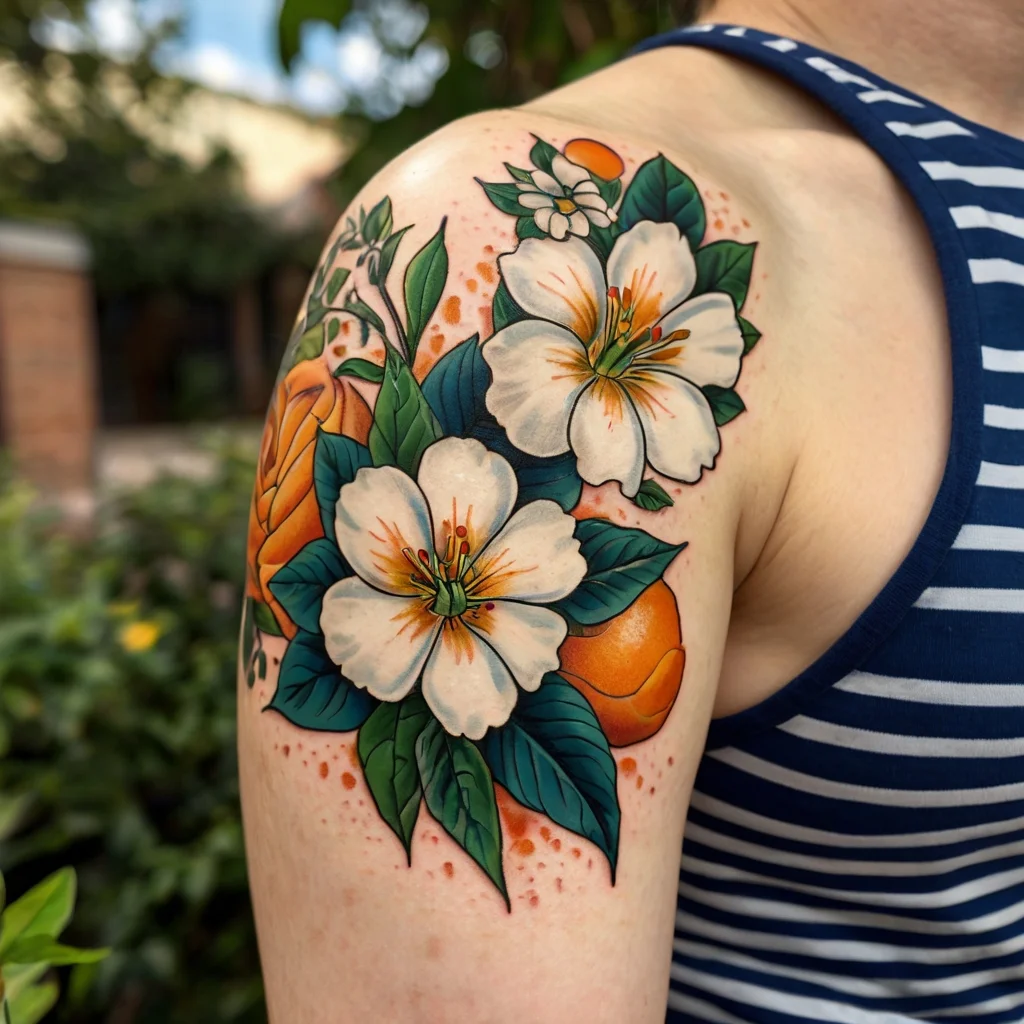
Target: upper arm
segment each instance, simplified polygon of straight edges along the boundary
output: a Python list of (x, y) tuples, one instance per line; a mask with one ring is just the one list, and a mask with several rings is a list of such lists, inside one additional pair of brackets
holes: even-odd
[(260, 457), (250, 530), (248, 623), (240, 693), (240, 750), (251, 876), (272, 1020), (280, 1021), (447, 1020), (661, 1020), (663, 1015), (683, 820), (710, 713), (729, 617), (741, 472), (719, 460), (723, 435), (744, 429), (735, 388), (754, 329), (740, 319), (754, 250), (734, 241), (693, 257), (712, 238), (698, 186), (669, 160), (620, 141), (578, 141), (560, 156), (574, 132), (507, 115), (464, 122), (410, 152), (368, 186), (329, 243), (307, 296), (271, 407)]

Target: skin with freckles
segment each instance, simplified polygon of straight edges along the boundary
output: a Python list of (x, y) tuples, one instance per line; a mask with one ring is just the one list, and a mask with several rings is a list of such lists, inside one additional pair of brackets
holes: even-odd
[[(809, 99), (772, 77), (718, 55), (688, 50), (647, 52), (517, 110), (460, 121), (410, 150), (369, 184), (332, 236), (304, 304), (272, 407), (257, 479), (239, 709), (243, 800), (255, 908), (272, 1021), (662, 1021), (683, 824), (709, 718), (754, 705), (804, 669), (848, 628), (904, 557), (928, 512), (947, 455), (949, 379), (945, 313), (932, 255), (910, 204), (877, 159)], [(760, 17), (782, 17), (789, 5), (762, 4)]]

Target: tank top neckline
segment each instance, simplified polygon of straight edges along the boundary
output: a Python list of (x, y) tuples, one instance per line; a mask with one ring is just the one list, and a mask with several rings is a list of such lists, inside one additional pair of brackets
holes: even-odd
[(632, 54), (669, 46), (700, 46), (740, 58), (780, 74), (829, 108), (881, 157), (912, 198), (923, 217), (939, 265), (947, 313), (953, 374), (952, 421), (949, 448), (941, 482), (923, 527), (900, 566), (845, 633), (828, 650), (789, 683), (755, 706), (711, 721), (705, 746), (710, 751), (741, 743), (802, 713), (824, 692), (862, 665), (895, 630), (928, 586), (944, 560), (965, 521), (981, 465), (982, 397), (982, 321), (968, 255), (946, 198), (926, 169), (920, 144), (932, 125), (953, 125), (947, 130), (986, 141), (990, 148), (1024, 150), (1022, 141), (961, 117), (845, 59), (796, 40), (741, 26), (714, 23), (696, 25), (650, 38), (632, 50)]

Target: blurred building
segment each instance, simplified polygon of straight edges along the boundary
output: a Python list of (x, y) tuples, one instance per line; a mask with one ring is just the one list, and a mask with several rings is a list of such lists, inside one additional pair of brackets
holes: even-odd
[[(0, 445), (12, 453), (16, 466), (46, 492), (68, 499), (88, 496), (95, 478), (98, 451), (107, 469), (112, 458), (149, 468), (174, 457), (182, 423), (259, 416), (265, 408), (277, 364), (305, 287), (307, 268), (285, 262), (223, 294), (134, 294), (97, 296), (91, 282), (89, 246), (81, 236), (65, 225), (0, 222)], [(347, 148), (334, 124), (309, 117), (290, 107), (263, 105), (245, 98), (198, 88), (189, 93), (170, 124), (138, 112), (136, 130), (198, 168), (225, 145), (237, 159), (245, 192), (270, 229), (326, 236), (339, 212), (323, 183), (346, 158)], [(0, 138), (24, 125), (29, 107), (19, 86), (17, 68), (0, 67)]]

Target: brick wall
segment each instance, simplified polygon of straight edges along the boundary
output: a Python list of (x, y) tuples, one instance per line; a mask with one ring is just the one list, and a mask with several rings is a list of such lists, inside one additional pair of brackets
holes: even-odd
[(97, 417), (94, 308), (88, 265), (88, 250), (81, 238), (67, 229), (0, 223), (0, 442), (12, 455), (17, 469), (48, 495), (67, 495), (88, 492), (93, 482), (93, 454)]

